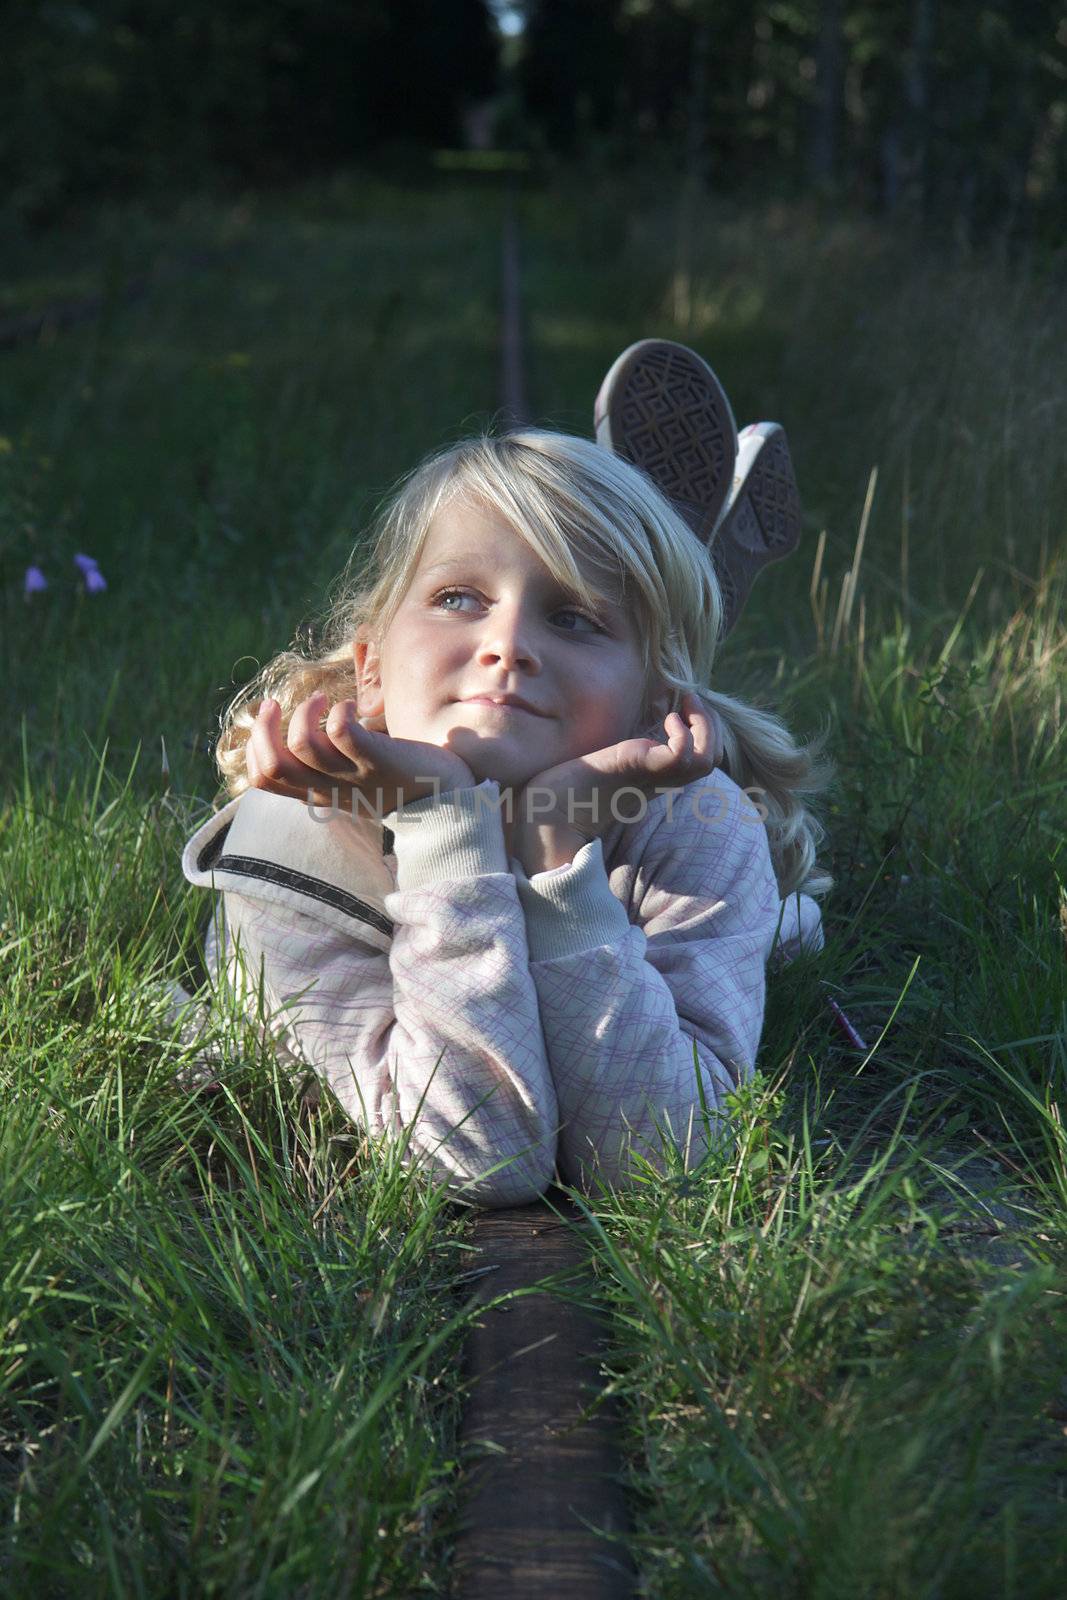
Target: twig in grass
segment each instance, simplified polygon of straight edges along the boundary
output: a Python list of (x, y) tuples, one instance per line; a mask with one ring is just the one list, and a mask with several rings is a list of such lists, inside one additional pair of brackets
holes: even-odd
[(878, 475), (877, 463), (871, 471), (852, 562), (844, 577), (831, 645), (831, 654), (836, 655), (842, 633), (847, 633), (851, 617), (866, 536)]
[(169, 1448), (173, 1409), (175, 1356), (172, 1351), (168, 1358), (168, 1367), (167, 1384), (165, 1394), (165, 1403), (162, 1442), (164, 1451)]
[(262, 1196), (257, 1169), (248, 1130), (247, 1119), (242, 1115), (242, 1128), (249, 1157), (257, 1195), (257, 1200), (265, 1233), (269, 1231)]
[(942, 667), (947, 660), (953, 649), (962, 629), (968, 613), (986, 569), (984, 566), (978, 568), (963, 606), (943, 647), (937, 659), (936, 667)]
[(779, 1192), (760, 1227), (761, 1234), (766, 1237), (775, 1218), (781, 1207), (800, 1166), (802, 1158), (798, 1158), (797, 1162), (789, 1173), (782, 1178)]
[(976, 1129), (972, 1127), (971, 1132), (993, 1155), (997, 1160), (1002, 1161), (1007, 1165), (1022, 1179), (1026, 1181), (1028, 1175), (1024, 1170), (1015, 1164), (1005, 1151), (996, 1146)]
[(866, 626), (865, 619), (865, 596), (861, 596), (860, 602), (858, 641), (852, 703), (855, 710), (859, 710), (863, 670)]
[(832, 996), (828, 996), (828, 1004), (831, 1009), (840, 1030), (849, 1040), (853, 1047), (862, 1052), (866, 1051), (868, 1047), (842, 1009)]
[(906, 995), (920, 964), (921, 957), (916, 956), (903, 988), (888, 1018), (873, 1045), (865, 1048), (866, 1052), (863, 1061), (856, 1067), (856, 1077), (864, 1070), (877, 1051), (882, 1041), (886, 1036)]
[(331, 1186), (325, 1197), (313, 1214), (311, 1219), (312, 1223), (318, 1221), (320, 1217), (334, 1196), (349, 1173), (361, 1158), (362, 1151), (358, 1151), (350, 1160)]
[(820, 577), (827, 536), (825, 527), (819, 534), (809, 593), (816, 629), (817, 649), (821, 654), (824, 643), (824, 628), (826, 591), (825, 584), (820, 594)]

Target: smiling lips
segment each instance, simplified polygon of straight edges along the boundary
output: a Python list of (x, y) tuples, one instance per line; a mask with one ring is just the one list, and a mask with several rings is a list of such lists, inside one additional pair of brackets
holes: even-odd
[(499, 710), (516, 711), (523, 711), (529, 714), (539, 716), (544, 714), (518, 696), (511, 695), (495, 696), (483, 695), (470, 698), (463, 703), (475, 703), (487, 705)]

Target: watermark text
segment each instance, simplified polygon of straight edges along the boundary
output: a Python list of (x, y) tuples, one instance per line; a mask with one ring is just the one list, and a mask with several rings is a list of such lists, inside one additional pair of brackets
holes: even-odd
[[(519, 805), (512, 787), (498, 788), (496, 792), (479, 785), (473, 788), (475, 815), (498, 811), (505, 823), (565, 824), (583, 833), (591, 826), (597, 834), (612, 822), (629, 825), (646, 819), (651, 799), (666, 796), (666, 824), (674, 825), (679, 816), (693, 816), (703, 827), (726, 823), (734, 806), (729, 791), (718, 788), (703, 788), (689, 793), (685, 787), (656, 787), (653, 797), (637, 786), (624, 786), (613, 791), (606, 802), (599, 792), (560, 791), (546, 786), (530, 785), (519, 790)], [(339, 787), (332, 787), (329, 807), (318, 803), (310, 789), (307, 796), (307, 812), (314, 822), (326, 823), (344, 817), (356, 822), (365, 818), (384, 826), (389, 814), (417, 823), (437, 809), (454, 790), (442, 791), (438, 777), (415, 775), (415, 784), (429, 784), (432, 792), (387, 808), (381, 788), (371, 796), (352, 788), (349, 801), (341, 804)], [(767, 791), (755, 785), (740, 790), (739, 820), (748, 824), (765, 823), (770, 813), (760, 798)]]

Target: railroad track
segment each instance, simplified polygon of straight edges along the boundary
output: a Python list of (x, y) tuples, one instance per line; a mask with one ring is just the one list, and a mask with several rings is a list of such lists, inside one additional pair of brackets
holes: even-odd
[[(598, 1373), (598, 1356), (607, 1341), (602, 1323), (570, 1297), (592, 1287), (582, 1212), (563, 1192), (551, 1187), (540, 1201), (527, 1206), (478, 1212), (472, 1228), (472, 1265), (488, 1267), (476, 1292), (482, 1302), (523, 1290), (509, 1305), (490, 1307), (472, 1328), (464, 1351), (464, 1384), (468, 1399), (460, 1430), (461, 1521), (454, 1554), (453, 1600), (626, 1600), (634, 1594), (635, 1574), (623, 1541), (629, 1526), (622, 1484), (618, 1413)], [(513, 196), (508, 193), (503, 234), (500, 399), (504, 419), (511, 425), (528, 421), (523, 358), (518, 227)], [(548, 1277), (569, 1288), (567, 1298), (534, 1287)]]

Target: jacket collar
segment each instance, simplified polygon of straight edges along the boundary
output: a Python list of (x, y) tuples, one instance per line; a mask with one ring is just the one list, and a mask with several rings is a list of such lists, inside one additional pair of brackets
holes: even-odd
[(396, 889), (395, 857), (391, 855), (392, 836), (375, 819), (308, 807), (305, 803), (251, 788), (225, 805), (188, 839), (182, 858), (183, 875), (192, 883), (284, 906), (317, 916), (339, 930), (353, 932), (384, 950), (391, 944), (393, 925), (384, 908), (385, 897)]

